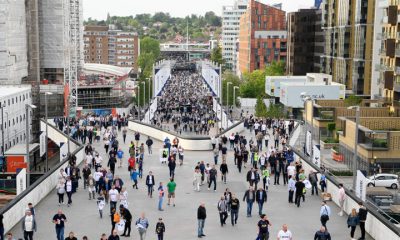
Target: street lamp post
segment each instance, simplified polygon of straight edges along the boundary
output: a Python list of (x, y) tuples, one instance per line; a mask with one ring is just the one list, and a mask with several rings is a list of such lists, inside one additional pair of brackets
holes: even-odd
[(31, 110), (38, 108), (34, 105), (30, 104), (26, 104), (25, 106), (26, 110), (26, 119), (25, 117), (26, 123), (26, 155), (27, 171), (26, 169), (27, 175), (27, 187), (31, 186), (30, 185), (30, 159), (29, 142), (30, 142), (29, 137), (30, 133), (29, 128), (29, 109), (33, 109)]
[(234, 100), (233, 105), (236, 109), (236, 89), (240, 89), (239, 88), (238, 86), (234, 86), (234, 87), (233, 91), (234, 89), (233, 94), (233, 102)]
[(140, 85), (136, 88), (138, 88), (137, 99), (138, 113), (138, 121), (140, 121)]
[[(143, 88), (143, 95), (144, 93), (143, 100), (143, 108), (146, 109), (146, 82), (144, 81), (140, 83), (144, 85)], [(145, 122), (146, 113), (143, 114), (145, 114), (144, 116), (144, 120)]]
[(46, 168), (45, 172), (47, 172), (49, 168), (48, 167), (48, 102), (47, 97), (48, 95), (52, 95), (54, 93), (49, 92), (45, 92), (45, 117), (46, 125), (45, 142), (45, 170)]
[(228, 119), (229, 103), (229, 86), (233, 83), (231, 82), (227, 82), (227, 95), (226, 100), (227, 98), (226, 107), (226, 130), (228, 127), (228, 123), (229, 123)]
[(352, 107), (348, 107), (348, 109), (355, 109), (356, 111), (356, 121), (354, 142), (354, 147), (353, 164), (352, 168), (353, 172), (353, 190), (356, 191), (356, 180), (358, 164), (358, 137), (359, 125), (360, 111), (360, 107), (358, 106), (350, 106)]

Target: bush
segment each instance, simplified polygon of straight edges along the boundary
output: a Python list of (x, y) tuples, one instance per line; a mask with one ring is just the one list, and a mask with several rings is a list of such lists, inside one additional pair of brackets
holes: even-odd
[(325, 143), (339, 143), (339, 140), (334, 138), (327, 138), (322, 141)]
[(341, 171), (335, 170), (331, 171), (329, 173), (335, 176), (353, 176), (353, 175), (352, 171), (348, 170)]

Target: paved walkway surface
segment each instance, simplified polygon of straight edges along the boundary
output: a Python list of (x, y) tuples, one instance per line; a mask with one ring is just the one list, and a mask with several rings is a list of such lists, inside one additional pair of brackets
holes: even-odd
[[(212, 163), (212, 151), (186, 151), (183, 166), (177, 166), (176, 173), (177, 188), (176, 193), (176, 207), (164, 205), (165, 211), (161, 212), (157, 210), (158, 198), (148, 198), (145, 186), (145, 179), (139, 180), (139, 190), (132, 189), (126, 162), (122, 168), (116, 168), (116, 175), (122, 177), (129, 194), (129, 208), (135, 221), (141, 212), (145, 212), (150, 224), (146, 239), (157, 239), (154, 230), (158, 217), (163, 217), (166, 227), (165, 239), (184, 240), (197, 239), (197, 222), (196, 215), (199, 204), (204, 201), (207, 211), (207, 217), (204, 231), (207, 236), (203, 239), (215, 240), (226, 239), (251, 240), (255, 239), (257, 234), (256, 225), (259, 219), (257, 215), (258, 208), (255, 204), (252, 218), (246, 218), (246, 204), (241, 201), (241, 205), (238, 224), (233, 228), (228, 220), (226, 226), (221, 227), (219, 223), (219, 215), (217, 211), (217, 202), (227, 187), (241, 199), (248, 185), (245, 181), (246, 169), (240, 174), (233, 163), (232, 150), (228, 155), (229, 174), (228, 181), (226, 185), (218, 181), (217, 192), (209, 191), (203, 185), (200, 192), (194, 192), (192, 188), (193, 169), (196, 163), (201, 160)], [(264, 207), (264, 211), (268, 215), (272, 225), (270, 230), (272, 239), (276, 239), (276, 235), (283, 223), (288, 225), (296, 240), (306, 240), (313, 239), (314, 233), (320, 227), (319, 214), (321, 200), (319, 196), (312, 196), (307, 192), (306, 200), (299, 208), (287, 202), (287, 187), (282, 185), (271, 185), (268, 195), (268, 201)], [(110, 217), (99, 218), (96, 202), (88, 199), (88, 193), (82, 189), (82, 180), (78, 190), (73, 196), (73, 204), (70, 208), (62, 204), (61, 208), (67, 217), (65, 238), (70, 231), (74, 231), (79, 240), (85, 235), (91, 240), (100, 238), (101, 233), (109, 234), (111, 230)], [(51, 222), (52, 217), (57, 211), (58, 207), (56, 190), (44, 199), (36, 208), (38, 230), (33, 237), (40, 240), (56, 239), (54, 226)], [(144, 162), (144, 174), (151, 170), (156, 174), (154, 181), (168, 183), (168, 167), (159, 163), (159, 150), (162, 143), (156, 141), (154, 147), (154, 154), (150, 156), (146, 154)], [(329, 203), (332, 209), (332, 215), (327, 225), (333, 239), (343, 240), (350, 239), (345, 216), (341, 217), (337, 215), (338, 209), (335, 204)], [(20, 224), (11, 229), (17, 239), (23, 236)], [(131, 237), (122, 239), (140, 239), (136, 228), (132, 226)], [(104, 148), (101, 143), (94, 143), (95, 147), (105, 156)], [(133, 133), (129, 133), (127, 143), (133, 138)], [(126, 144), (121, 147), (127, 153), (128, 145)], [(108, 213), (108, 204), (105, 208), (105, 213)], [(359, 238), (359, 228), (355, 236)], [(245, 132), (249, 139), (249, 133)], [(144, 142), (146, 138), (142, 136)]]

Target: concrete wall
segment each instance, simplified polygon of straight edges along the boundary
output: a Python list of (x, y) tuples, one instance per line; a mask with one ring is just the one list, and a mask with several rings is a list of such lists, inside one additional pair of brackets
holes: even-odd
[[(50, 193), (54, 191), (58, 181), (58, 174), (60, 169), (67, 167), (68, 162), (66, 158), (62, 162), (57, 165), (49, 172), (44, 175), (28, 188), (24, 191), (12, 201), (8, 203), (5, 207), (1, 209), (0, 214), (3, 214), (4, 218), (4, 224), (5, 232), (9, 231), (12, 228), (20, 221), (25, 214), (25, 210), (28, 204), (29, 203), (33, 203), (34, 207), (36, 205)], [(80, 164), (82, 162), (84, 154), (84, 150), (83, 146), (81, 146), (71, 141), (71, 152), (75, 154), (77, 158), (77, 164)], [(61, 139), (63, 134), (55, 129), (52, 125), (49, 125), (49, 132), (48, 137), (55, 142), (57, 142)], [(46, 126), (43, 121), (41, 121), (41, 130), (43, 131), (46, 129), (42, 127)]]
[[(172, 141), (176, 136), (178, 137), (180, 145), (186, 150), (203, 151), (210, 150), (212, 149), (211, 142), (211, 137), (186, 137), (184, 138), (173, 134), (163, 130), (155, 128), (150, 125), (141, 123), (134, 121), (129, 121), (128, 128), (133, 131), (137, 131), (144, 135), (150, 136), (152, 139), (156, 139), (162, 141), (167, 137)], [(222, 134), (227, 136), (233, 133), (240, 132), (244, 130), (243, 121)]]

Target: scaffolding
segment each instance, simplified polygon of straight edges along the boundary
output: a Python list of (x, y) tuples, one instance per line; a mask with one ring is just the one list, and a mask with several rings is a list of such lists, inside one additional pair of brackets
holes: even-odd
[(64, 9), (66, 18), (64, 22), (64, 33), (65, 35), (64, 40), (64, 44), (66, 52), (64, 55), (66, 60), (65, 62), (64, 75), (64, 85), (66, 89), (65, 94), (67, 94), (66, 99), (68, 102), (66, 105), (66, 115), (75, 115), (78, 104), (78, 94), (77, 96), (78, 88), (78, 77), (82, 68), (83, 64), (83, 33), (82, 12), (82, 0), (64, 0)]

